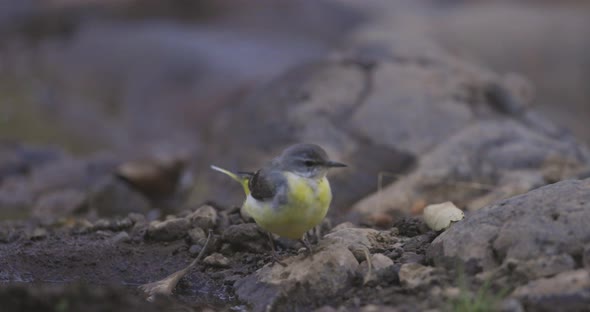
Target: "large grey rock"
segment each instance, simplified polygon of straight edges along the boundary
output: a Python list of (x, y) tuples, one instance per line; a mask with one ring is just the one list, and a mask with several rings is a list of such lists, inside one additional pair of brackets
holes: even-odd
[[(354, 252), (355, 248), (363, 248), (368, 251), (375, 248), (381, 248), (385, 245), (390, 245), (393, 239), (389, 232), (380, 232), (372, 229), (344, 228), (329, 234), (315, 247), (313, 256), (301, 255), (295, 256), (282, 260), (287, 266), (284, 267), (278, 264), (268, 265), (259, 270), (255, 273), (236, 282), (234, 286), (237, 294), (240, 299), (252, 305), (256, 311), (281, 310), (293, 305), (302, 306), (312, 304), (321, 298), (332, 296), (351, 286), (358, 271), (359, 262), (357, 256)], [(358, 257), (364, 260), (364, 252)], [(380, 270), (384, 267), (380, 265)]]
[(435, 239), (427, 253), (428, 257), (438, 265), (451, 264), (456, 260), (460, 260), (478, 268), (486, 270), (497, 267), (508, 259), (527, 261), (531, 267), (530, 259), (548, 258), (547, 263), (553, 263), (564, 269), (571, 267), (571, 263), (561, 255), (568, 254), (574, 259), (581, 258), (584, 247), (590, 240), (590, 179), (585, 180), (569, 180), (542, 187), (522, 195), (503, 200), (468, 215), (464, 220), (454, 225)]
[(527, 284), (519, 287), (513, 291), (512, 296), (520, 299), (524, 304), (527, 310), (536, 311), (587, 311), (590, 304), (590, 271), (583, 269), (560, 273), (553, 277), (534, 280)]
[(534, 188), (575, 175), (589, 169), (590, 155), (587, 149), (580, 145), (569, 135), (547, 127), (544, 121), (536, 120), (541, 123), (535, 125), (536, 115), (527, 115), (530, 120), (502, 119), (493, 119), (478, 122), (466, 127), (423, 156), (418, 167), (410, 174), (380, 192), (366, 198), (354, 205), (353, 209), (364, 214), (372, 214), (395, 211), (409, 212), (414, 203), (422, 201), (433, 204), (451, 200), (458, 206), (472, 210), (480, 208), (497, 200), (524, 193)]
[(254, 311), (264, 311), (280, 309), (280, 304), (288, 301), (288, 305), (299, 304), (311, 304), (319, 294), (323, 296), (333, 296), (350, 286), (359, 264), (352, 253), (346, 246), (339, 244), (323, 244), (313, 256), (302, 259), (304, 255), (297, 257), (292, 257), (284, 260), (286, 267), (277, 264), (265, 266), (254, 274), (238, 281), (234, 286), (237, 294), (240, 299), (253, 305)]

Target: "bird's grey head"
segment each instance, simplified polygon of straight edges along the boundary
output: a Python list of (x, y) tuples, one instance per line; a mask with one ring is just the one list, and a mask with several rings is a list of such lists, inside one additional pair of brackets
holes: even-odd
[(329, 160), (327, 153), (319, 146), (314, 144), (296, 144), (284, 150), (280, 157), (276, 160), (281, 170), (290, 171), (300, 176), (308, 178), (323, 178), (326, 174), (329, 168), (338, 167), (347, 167), (344, 164)]

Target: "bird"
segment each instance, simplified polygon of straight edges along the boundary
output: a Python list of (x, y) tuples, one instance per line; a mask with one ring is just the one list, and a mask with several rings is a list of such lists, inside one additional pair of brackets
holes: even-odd
[(268, 234), (272, 250), (273, 261), (284, 264), (277, 259), (272, 233), (282, 237), (302, 241), (311, 256), (311, 246), (305, 236), (308, 231), (322, 222), (328, 211), (332, 198), (332, 193), (329, 181), (326, 176), (329, 169), (347, 167), (342, 163), (331, 160), (323, 148), (315, 144), (299, 143), (286, 148), (281, 154), (254, 172), (240, 172), (234, 173), (225, 169), (212, 165), (211, 169), (224, 173), (242, 185), (246, 196), (241, 208)]

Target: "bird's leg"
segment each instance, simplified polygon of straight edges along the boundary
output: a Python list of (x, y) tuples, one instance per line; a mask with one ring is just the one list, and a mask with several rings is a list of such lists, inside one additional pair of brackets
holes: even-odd
[(321, 225), (317, 225), (319, 226), (314, 227), (311, 232), (313, 238), (316, 243), (319, 243), (322, 237), (321, 229)]
[(307, 238), (307, 233), (305, 233), (300, 241), (302, 242), (308, 251), (308, 255), (311, 257), (313, 256), (313, 252), (312, 247), (308, 239)]
[(267, 232), (271, 248), (272, 252), (272, 261), (273, 263), (277, 263), (284, 267), (288, 266), (284, 263), (285, 262), (280, 261), (276, 252), (274, 241), (274, 239), (271, 233), (269, 232)]

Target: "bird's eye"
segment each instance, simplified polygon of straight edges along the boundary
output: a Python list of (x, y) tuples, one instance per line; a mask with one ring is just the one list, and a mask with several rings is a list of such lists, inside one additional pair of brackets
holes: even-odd
[(305, 162), (304, 160), (304, 165), (308, 167), (312, 167), (314, 164), (314, 162), (310, 160), (306, 160)]

